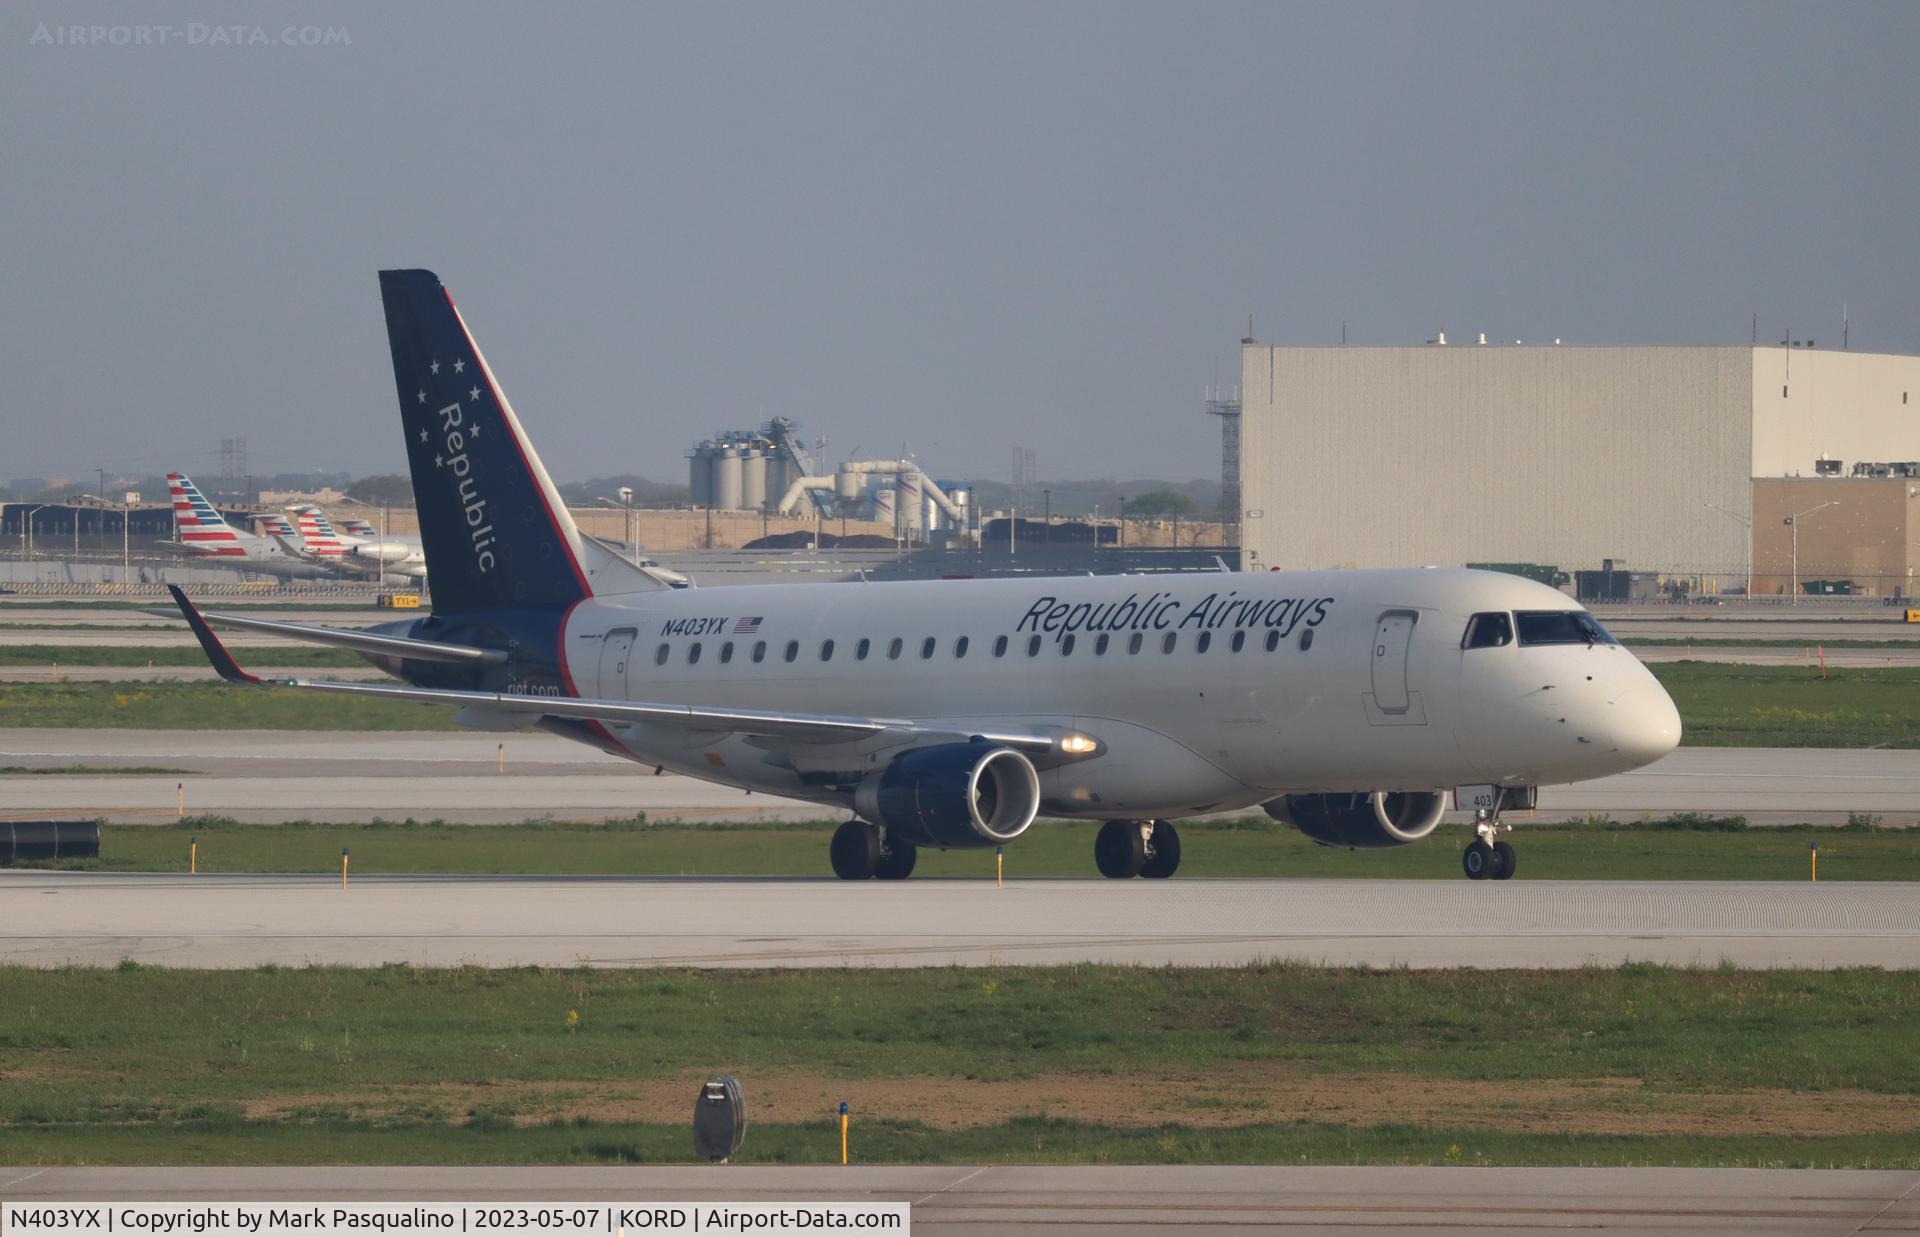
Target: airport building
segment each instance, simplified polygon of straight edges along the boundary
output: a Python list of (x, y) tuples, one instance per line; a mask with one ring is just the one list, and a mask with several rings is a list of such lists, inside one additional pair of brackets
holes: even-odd
[(1744, 592), (1752, 570), (1755, 594), (1789, 592), (1795, 580), (1847, 581), (1850, 592), (1911, 595), (1916, 566), (1912, 488), (1920, 459), (1920, 357), (1789, 346), (1600, 346), (1446, 344), (1442, 338), (1424, 347), (1244, 346), (1239, 439), (1243, 567), (1256, 569), (1533, 563), (1573, 573), (1605, 565), (1676, 580), (1705, 591)]

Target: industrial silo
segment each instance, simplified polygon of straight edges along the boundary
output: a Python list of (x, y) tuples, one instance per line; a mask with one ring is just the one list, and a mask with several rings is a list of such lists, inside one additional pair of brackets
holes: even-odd
[(896, 475), (896, 533), (917, 540), (924, 525), (924, 507), (925, 497), (919, 473), (912, 471), (902, 471)]
[(766, 452), (766, 486), (767, 502), (765, 508), (769, 513), (774, 512), (798, 473), (784, 456), (776, 451)]
[(890, 528), (895, 527), (896, 517), (896, 492), (893, 486), (885, 484), (875, 484), (871, 492), (873, 505), (872, 520)]
[(962, 531), (972, 527), (972, 488), (970, 483), (945, 481), (939, 483), (941, 489), (960, 512), (960, 518), (953, 522)]
[(741, 459), (742, 479), (740, 509), (751, 511), (763, 511), (767, 504), (769, 471), (767, 454), (757, 446), (743, 448)]
[(689, 477), (690, 501), (696, 507), (707, 507), (713, 505), (713, 480), (715, 444), (711, 439), (695, 445), (689, 457)]
[(743, 486), (743, 464), (739, 449), (731, 444), (720, 446), (716, 455), (713, 476), (713, 506), (720, 510), (740, 510)]

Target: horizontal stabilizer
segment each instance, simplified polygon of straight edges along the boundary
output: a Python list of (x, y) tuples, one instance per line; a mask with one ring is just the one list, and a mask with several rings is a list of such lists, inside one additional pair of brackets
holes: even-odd
[[(218, 613), (200, 613), (176, 586), (169, 586), (177, 603), (198, 636), (210, 624), (282, 636), (296, 640), (350, 649), (357, 652), (471, 666), (495, 666), (505, 664), (508, 656), (505, 651), (344, 629)], [(209, 630), (201, 642), (219, 670), (221, 657), (231, 664), (232, 657)], [(206, 648), (210, 638), (214, 647)]]

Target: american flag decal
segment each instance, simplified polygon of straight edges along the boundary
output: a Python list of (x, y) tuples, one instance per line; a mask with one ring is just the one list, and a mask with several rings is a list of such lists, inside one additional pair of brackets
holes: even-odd
[(744, 617), (737, 620), (732, 633), (738, 635), (756, 634), (762, 621), (762, 615), (752, 617)]

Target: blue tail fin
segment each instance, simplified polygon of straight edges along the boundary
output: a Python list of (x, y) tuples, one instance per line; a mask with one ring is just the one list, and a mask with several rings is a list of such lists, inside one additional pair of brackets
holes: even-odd
[(437, 275), (425, 270), (380, 271), (381, 290), (433, 604), (437, 613), (572, 603), (591, 595), (581, 536)]

